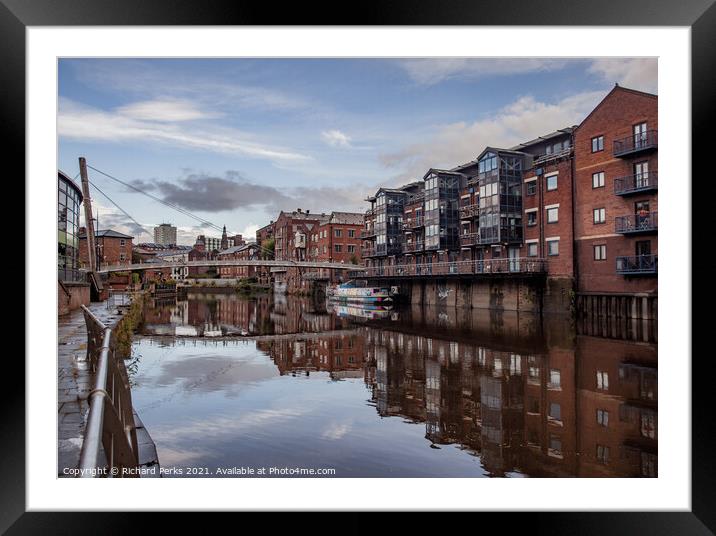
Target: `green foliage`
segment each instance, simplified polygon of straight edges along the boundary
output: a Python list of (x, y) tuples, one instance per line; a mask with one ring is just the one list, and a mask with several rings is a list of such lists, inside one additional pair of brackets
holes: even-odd
[(262, 249), (261, 248), (260, 254), (261, 258), (265, 260), (274, 258), (275, 250), (275, 240), (273, 237), (262, 241), (260, 245)]

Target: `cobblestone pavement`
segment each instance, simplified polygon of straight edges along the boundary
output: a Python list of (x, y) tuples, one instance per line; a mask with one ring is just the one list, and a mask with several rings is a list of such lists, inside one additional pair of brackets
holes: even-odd
[[(58, 472), (58, 476), (63, 477), (65, 468), (77, 468), (79, 461), (80, 451), (84, 435), (85, 424), (89, 407), (87, 398), (94, 382), (94, 374), (89, 371), (86, 358), (87, 344), (87, 335), (84, 317), (80, 308), (58, 318)], [(106, 326), (112, 327), (121, 319), (121, 313), (115, 308), (108, 308), (104, 302), (91, 304), (89, 308)]]

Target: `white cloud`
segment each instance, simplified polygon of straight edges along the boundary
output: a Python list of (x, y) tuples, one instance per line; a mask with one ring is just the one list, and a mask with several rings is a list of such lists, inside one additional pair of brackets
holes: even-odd
[(165, 98), (152, 100), (137, 102), (118, 108), (117, 112), (119, 115), (142, 121), (175, 122), (196, 120), (217, 117), (219, 114), (210, 113), (200, 110), (196, 104), (190, 101), (177, 99)]
[(423, 85), (433, 85), (449, 79), (460, 78), (474, 78), (520, 74), (538, 71), (552, 71), (562, 69), (568, 62), (573, 60), (544, 58), (427, 58), (425, 59), (410, 59), (400, 60), (398, 64), (414, 82)]
[(339, 130), (332, 129), (334, 130), (323, 131), (321, 134), (322, 139), (329, 145), (335, 147), (350, 147), (351, 138), (344, 133)]
[(475, 159), (486, 146), (507, 148), (559, 129), (578, 124), (586, 115), (605, 95), (604, 90), (577, 94), (553, 103), (540, 102), (530, 96), (521, 97), (488, 118), (470, 123), (462, 122), (437, 126), (435, 135), (422, 142), (407, 146), (397, 152), (380, 155), (380, 160), (387, 167), (396, 169), (396, 175), (391, 179), (391, 183), (399, 184), (408, 180), (419, 178), (431, 167), (452, 167)]
[(246, 156), (274, 161), (301, 161), (311, 157), (286, 149), (273, 147), (255, 141), (247, 134), (233, 129), (210, 125), (205, 125), (189, 128), (182, 124), (137, 119), (123, 114), (118, 111), (110, 112), (81, 105), (67, 99), (61, 99), (58, 116), (58, 133), (61, 137), (91, 141), (113, 142), (151, 142), (168, 144), (179, 147), (229, 154), (242, 154)]
[(658, 62), (657, 58), (600, 58), (594, 60), (587, 71), (596, 75), (606, 82), (612, 84), (617, 83), (622, 86), (647, 92), (656, 93), (658, 89)]
[(254, 240), (256, 236), (256, 231), (261, 227), (257, 224), (250, 223), (240, 232), (244, 240), (251, 241), (249, 240)]

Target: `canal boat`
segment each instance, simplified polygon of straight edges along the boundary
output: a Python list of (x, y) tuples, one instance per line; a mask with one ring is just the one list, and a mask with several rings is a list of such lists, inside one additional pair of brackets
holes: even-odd
[(384, 304), (391, 304), (393, 301), (393, 293), (390, 287), (368, 287), (365, 281), (357, 282), (352, 280), (328, 289), (327, 293), (330, 300), (342, 303)]

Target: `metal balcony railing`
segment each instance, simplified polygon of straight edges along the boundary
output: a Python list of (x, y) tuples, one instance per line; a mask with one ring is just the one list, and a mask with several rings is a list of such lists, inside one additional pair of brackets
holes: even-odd
[(480, 244), (480, 237), (479, 233), (469, 233), (460, 235), (460, 246), (472, 246)]
[(140, 476), (135, 470), (139, 465), (137, 436), (131, 397), (131, 390), (123, 357), (117, 354), (117, 346), (116, 339), (111, 329), (107, 327), (86, 307), (82, 305), (88, 334), (87, 355), (90, 368), (95, 374), (95, 385), (89, 396), (89, 410), (79, 462), (80, 477), (93, 477), (104, 476), (113, 477)]
[(657, 255), (638, 255), (636, 256), (620, 256), (616, 258), (616, 270), (617, 274), (626, 275), (642, 275), (657, 274)]
[(614, 181), (614, 191), (616, 195), (629, 195), (635, 193), (639, 193), (652, 190), (656, 190), (658, 187), (658, 177), (656, 171), (651, 171), (628, 176), (616, 178)]
[(363, 238), (363, 239), (372, 237), (376, 235), (376, 232), (374, 227), (370, 228), (361, 230), (361, 238)]
[(424, 219), (423, 215), (418, 217), (408, 218), (403, 222), (402, 226), (404, 230), (416, 229), (424, 226)]
[(628, 234), (649, 233), (657, 231), (658, 227), (658, 212), (653, 212), (646, 215), (634, 215), (620, 216), (615, 218), (615, 233)]
[(370, 257), (375, 255), (375, 248), (373, 247), (365, 247), (361, 248), (361, 256), (364, 257)]
[(613, 156), (625, 156), (636, 153), (657, 148), (658, 142), (658, 134), (657, 130), (649, 130), (644, 133), (638, 134), (633, 134), (625, 138), (613, 141)]
[(408, 242), (404, 243), (403, 247), (403, 251), (407, 253), (419, 252), (424, 250), (424, 241), (416, 241), (414, 242)]
[(471, 205), (463, 206), (459, 207), (459, 217), (462, 219), (467, 219), (477, 217), (479, 216), (479, 204), (473, 204)]
[(401, 264), (378, 267), (367, 267), (362, 276), (369, 277), (405, 277), (428, 276), (465, 275), (510, 273), (517, 274), (537, 274), (546, 272), (546, 259), (531, 257), (525, 258), (510, 258), (487, 260), (460, 261), (433, 263)]

